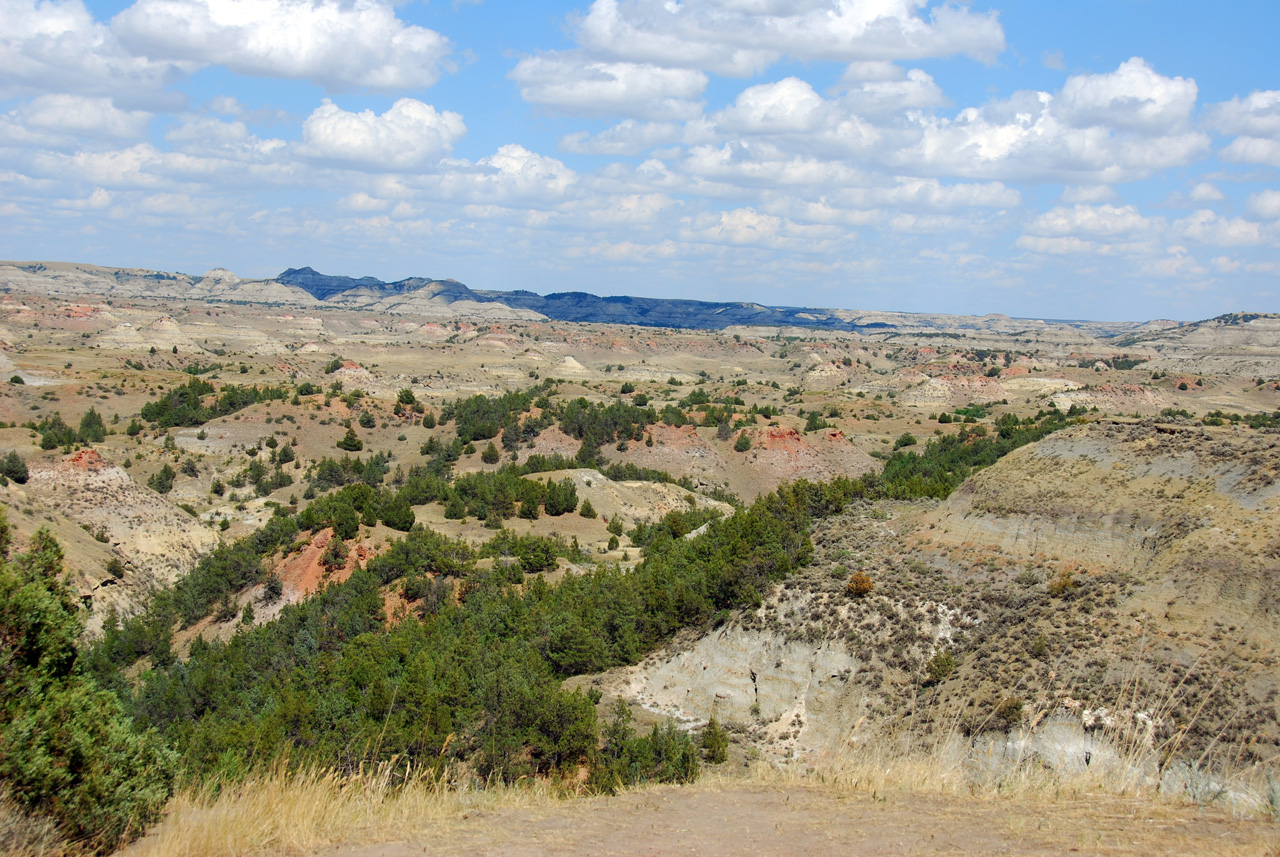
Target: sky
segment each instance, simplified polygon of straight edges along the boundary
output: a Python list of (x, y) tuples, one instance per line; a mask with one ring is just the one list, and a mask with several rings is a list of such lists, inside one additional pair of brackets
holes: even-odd
[(1099, 320), (1200, 319), (1231, 311), (1280, 310), (1280, 3), (1183, 0), (932, 2), (925, 0), (606, 0), (532, 3), (495, 0), (0, 0), (0, 259), (68, 261), (197, 273), (223, 266), (244, 277), (268, 277), (294, 266), (353, 276), (454, 278), (474, 288), (588, 292), (801, 306)]

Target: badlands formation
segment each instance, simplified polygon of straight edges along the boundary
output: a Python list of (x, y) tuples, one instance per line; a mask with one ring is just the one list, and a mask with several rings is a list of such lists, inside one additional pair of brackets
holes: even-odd
[[(876, 474), (900, 450), (1058, 412), (1072, 424), (977, 471), (946, 498), (863, 500), (815, 526), (813, 559), (763, 598), (703, 631), (688, 630), (635, 665), (570, 681), (602, 692), (601, 711), (620, 698), (643, 720), (668, 717), (697, 728), (713, 717), (731, 729), (735, 758), (807, 762), (838, 757), (907, 724), (958, 736), (999, 735), (1001, 754), (1038, 754), (1054, 766), (1083, 766), (1120, 732), (1186, 757), (1227, 749), (1243, 760), (1272, 759), (1280, 748), (1277, 577), (1280, 573), (1280, 315), (1235, 314), (1198, 322), (1096, 323), (831, 311), (813, 313), (693, 307), (734, 322), (681, 330), (647, 305), (580, 299), (572, 321), (569, 297), (476, 292), (450, 280), (348, 281), (294, 268), (276, 279), (247, 281), (219, 268), (200, 276), (56, 263), (0, 263), (0, 447), (25, 459), (30, 478), (0, 489), (20, 539), (47, 525), (63, 543), (72, 586), (89, 611), (89, 632), (140, 609), (155, 589), (174, 584), (216, 545), (250, 535), (280, 510), (305, 508), (307, 479), (358, 419), (364, 455), (385, 454), (392, 480), (429, 461), (428, 445), (453, 434), (399, 407), (402, 390), (431, 414), (477, 394), (492, 397), (551, 381), (557, 402), (641, 402), (686, 414), (600, 448), (606, 468), (568, 468), (538, 478), (571, 481), (599, 515), (507, 521), (513, 532), (572, 538), (590, 560), (561, 562), (551, 575), (583, 574), (592, 561), (633, 567), (643, 556), (629, 536), (611, 539), (608, 520), (631, 527), (683, 509), (728, 510), (785, 482)], [(327, 535), (275, 560), (285, 598), (253, 620), (261, 623), (382, 551), (394, 533), (380, 523), (363, 529), (341, 568), (322, 567)], [(290, 392), (190, 426), (156, 426), (138, 415), (197, 377), (222, 385), (286, 386)], [(554, 424), (489, 461), (480, 441), (461, 454), (453, 473), (485, 473), (536, 455), (575, 458), (582, 440)], [(258, 583), (177, 639), (180, 656), (195, 636), (228, 639), (240, 629), (242, 608), (262, 598)], [(38, 426), (56, 415), (73, 427), (93, 408), (109, 432), (86, 448), (45, 444)], [(478, 546), (493, 534), (482, 524), (430, 503), (413, 508), (417, 521)], [(245, 487), (245, 471), (287, 445), (289, 482)], [(871, 592), (851, 596), (847, 581), (858, 571), (873, 581)], [(700, 421), (707, 408), (729, 409), (733, 425)], [(167, 469), (172, 488), (153, 488)]]

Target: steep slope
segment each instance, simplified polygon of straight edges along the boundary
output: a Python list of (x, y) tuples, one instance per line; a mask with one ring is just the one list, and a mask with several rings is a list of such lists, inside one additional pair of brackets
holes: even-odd
[[(134, 481), (125, 470), (107, 461), (91, 449), (84, 449), (53, 462), (32, 462), (27, 484), (4, 487), (4, 504), (18, 511), (15, 521), (21, 538), (40, 525), (50, 526), (68, 551), (71, 586), (91, 608), (89, 631), (98, 629), (107, 611), (114, 607), (123, 614), (132, 614), (153, 588), (170, 585), (194, 566), (197, 559), (217, 545), (218, 535), (164, 498)], [(121, 564), (114, 570), (107, 568), (113, 558)]]
[[(880, 731), (908, 728), (973, 733), (1035, 727), (1030, 743), (1013, 742), (1011, 752), (1037, 752), (1053, 764), (1084, 765), (1118, 730), (1178, 757), (1214, 751), (1247, 760), (1271, 757), (1280, 747), (1276, 702), (1280, 683), (1280, 434), (1145, 422), (1081, 425), (1014, 452), (967, 482), (945, 502), (859, 508), (817, 527), (815, 563), (779, 587), (762, 605), (699, 639), (686, 639), (637, 666), (597, 678), (602, 688), (653, 711), (697, 722), (714, 715), (735, 725), (744, 740), (779, 758), (810, 758), (841, 752)], [(853, 570), (865, 571), (875, 586), (870, 595), (851, 597), (844, 584)]]

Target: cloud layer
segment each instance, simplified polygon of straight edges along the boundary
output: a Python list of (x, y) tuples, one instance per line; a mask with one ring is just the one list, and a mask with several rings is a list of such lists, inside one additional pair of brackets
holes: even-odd
[[(1134, 55), (1082, 71), (1056, 45), (1030, 52), (1055, 72), (1044, 87), (1008, 86), (975, 101), (952, 84), (955, 66), (997, 75), (1012, 65), (998, 11), (921, 0), (598, 0), (565, 18), (565, 42), (547, 49), (510, 45), (485, 90), (437, 98), (431, 88), (448, 75), (459, 83), (486, 61), (466, 40), (410, 21), (416, 10), (380, 0), (137, 0), (107, 21), (77, 0), (0, 0), (0, 197), (11, 257), (34, 247), (62, 247), (75, 229), (87, 258), (103, 235), (142, 248), (190, 247), (219, 264), (237, 264), (218, 254), (237, 246), (250, 258), (302, 244), (345, 270), (369, 255), (443, 260), (440, 274), (480, 278), (476, 285), (670, 291), (781, 302), (916, 308), (1001, 297), (1003, 310), (1073, 306), (1069, 283), (1111, 282), (1092, 315), (1132, 314), (1144, 299), (1204, 307), (1212, 294), (1275, 300), (1268, 284), (1280, 245), (1280, 91), (1259, 90), (1204, 104), (1197, 80)], [(868, 291), (852, 295), (824, 291), (853, 281)]]

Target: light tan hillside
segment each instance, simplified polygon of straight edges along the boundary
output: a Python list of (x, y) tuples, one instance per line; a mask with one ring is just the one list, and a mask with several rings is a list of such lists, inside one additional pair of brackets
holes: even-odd
[[(1106, 757), (1113, 730), (1140, 729), (1151, 752), (1223, 754), (1238, 761), (1270, 759), (1279, 749), (1280, 639), (1276, 591), (1280, 574), (1280, 435), (1270, 431), (1215, 429), (1144, 422), (1107, 422), (1071, 428), (1015, 452), (967, 482), (945, 502), (856, 508), (815, 528), (815, 563), (776, 589), (763, 605), (707, 634), (678, 641), (640, 664), (594, 679), (600, 688), (647, 711), (697, 724), (714, 715), (733, 725), (742, 744), (775, 759), (814, 761), (851, 751), (891, 730), (996, 735), (996, 755), (1035, 756), (1067, 770)], [(847, 595), (844, 583), (856, 569), (868, 574), (875, 589), (863, 599)]]
[[(109, 462), (90, 448), (54, 460), (33, 462), (26, 485), (8, 485), (6, 500), (11, 507), (27, 511), (16, 518), (20, 539), (31, 526), (49, 525), (67, 547), (69, 580), (74, 590), (92, 606), (89, 631), (95, 630), (112, 606), (125, 615), (132, 613), (150, 590), (172, 584), (218, 543), (217, 533), (151, 490), (133, 480), (125, 470)], [(119, 560), (124, 570), (118, 577), (105, 568), (112, 558)]]

